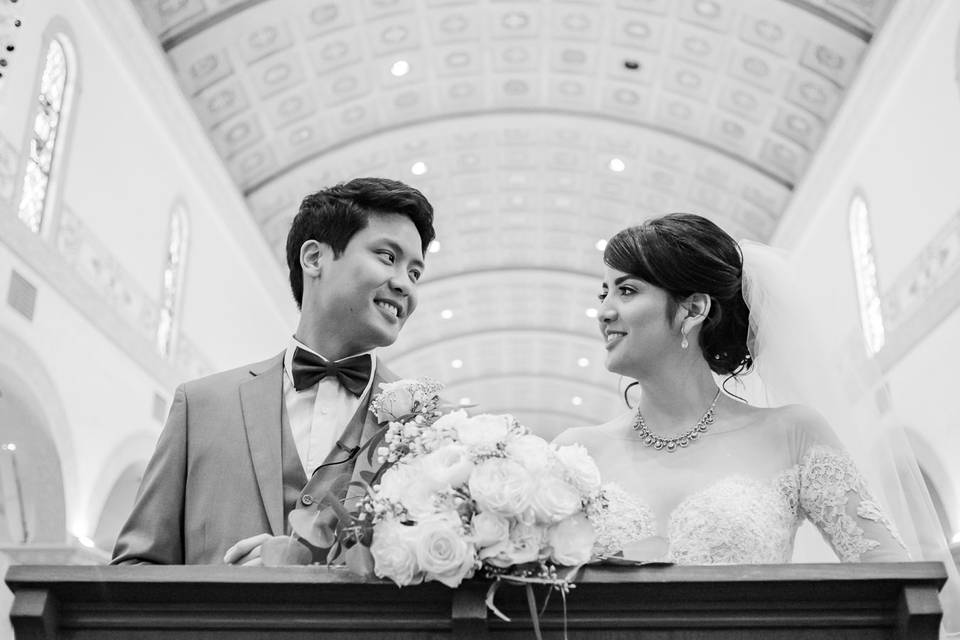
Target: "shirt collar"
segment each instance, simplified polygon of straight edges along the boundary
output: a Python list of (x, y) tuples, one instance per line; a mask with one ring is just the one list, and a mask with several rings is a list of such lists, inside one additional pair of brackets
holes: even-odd
[[(305, 345), (294, 336), (292, 335), (284, 356), (284, 373), (289, 383), (293, 385), (292, 368), (292, 363), (295, 350), (299, 347), (320, 357), (328, 362), (332, 362), (329, 358)], [(367, 351), (351, 355), (334, 362), (359, 355), (369, 355), (371, 360), (371, 368), (370, 379), (364, 392), (365, 393), (369, 390), (375, 375), (377, 360), (374, 356), (374, 350), (372, 349)]]

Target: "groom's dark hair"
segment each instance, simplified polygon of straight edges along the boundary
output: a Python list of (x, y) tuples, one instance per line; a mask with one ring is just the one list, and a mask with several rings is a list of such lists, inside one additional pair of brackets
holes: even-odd
[(300, 262), (300, 251), (304, 241), (313, 240), (329, 245), (333, 250), (335, 258), (341, 256), (353, 236), (368, 226), (370, 216), (396, 214), (408, 217), (415, 226), (421, 239), (423, 254), (435, 236), (433, 225), (433, 207), (420, 191), (401, 182), (384, 178), (365, 177), (338, 184), (305, 197), (302, 202), (287, 237), (286, 249), (290, 283), (298, 308), (302, 306), (303, 286), (303, 274)]

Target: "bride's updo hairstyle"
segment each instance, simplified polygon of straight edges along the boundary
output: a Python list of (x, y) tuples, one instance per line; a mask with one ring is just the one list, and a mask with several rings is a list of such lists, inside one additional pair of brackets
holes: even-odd
[(710, 295), (712, 304), (708, 315), (702, 324), (699, 336), (699, 347), (710, 367), (716, 374), (733, 376), (746, 372), (752, 363), (747, 344), (749, 310), (742, 296), (742, 256), (737, 242), (716, 224), (698, 214), (674, 213), (646, 221), (641, 225), (627, 228), (617, 233), (607, 244), (603, 259), (607, 266), (631, 275), (667, 292), (671, 300), (668, 310), (668, 319), (672, 320), (680, 302), (695, 292)]

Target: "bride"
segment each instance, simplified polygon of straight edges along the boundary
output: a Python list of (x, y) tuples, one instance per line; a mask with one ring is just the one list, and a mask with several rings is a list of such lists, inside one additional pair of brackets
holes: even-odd
[[(762, 382), (774, 381), (777, 373), (765, 368), (766, 349), (778, 341), (762, 342), (764, 317), (775, 317), (776, 297), (789, 299), (795, 291), (754, 288), (737, 243), (714, 223), (694, 214), (671, 214), (619, 232), (607, 244), (598, 320), (605, 343), (607, 369), (637, 381), (642, 391), (635, 407), (604, 425), (565, 430), (555, 442), (584, 444), (602, 471), (605, 482), (616, 482), (638, 507), (636, 542), (623, 550), (625, 555), (646, 559), (664, 559), (681, 564), (780, 563), (791, 561), (796, 531), (804, 519), (814, 523), (841, 561), (905, 561), (911, 558), (886, 510), (828, 422), (814, 409), (801, 403), (766, 408), (742, 402), (757, 368), (764, 372)], [(799, 318), (792, 318), (794, 328), (780, 327), (779, 343), (790, 348), (785, 368), (800, 364), (813, 342)], [(828, 358), (816, 363), (809, 376), (829, 381), (835, 363)]]

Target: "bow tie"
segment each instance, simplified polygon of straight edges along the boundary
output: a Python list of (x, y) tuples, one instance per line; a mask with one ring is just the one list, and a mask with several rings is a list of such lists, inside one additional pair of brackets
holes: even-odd
[(371, 370), (371, 359), (370, 354), (355, 356), (336, 362), (329, 362), (319, 356), (298, 347), (294, 351), (292, 367), (292, 372), (295, 389), (301, 391), (315, 385), (321, 380), (329, 376), (335, 377), (344, 388), (355, 396), (360, 397), (363, 393), (369, 381)]

